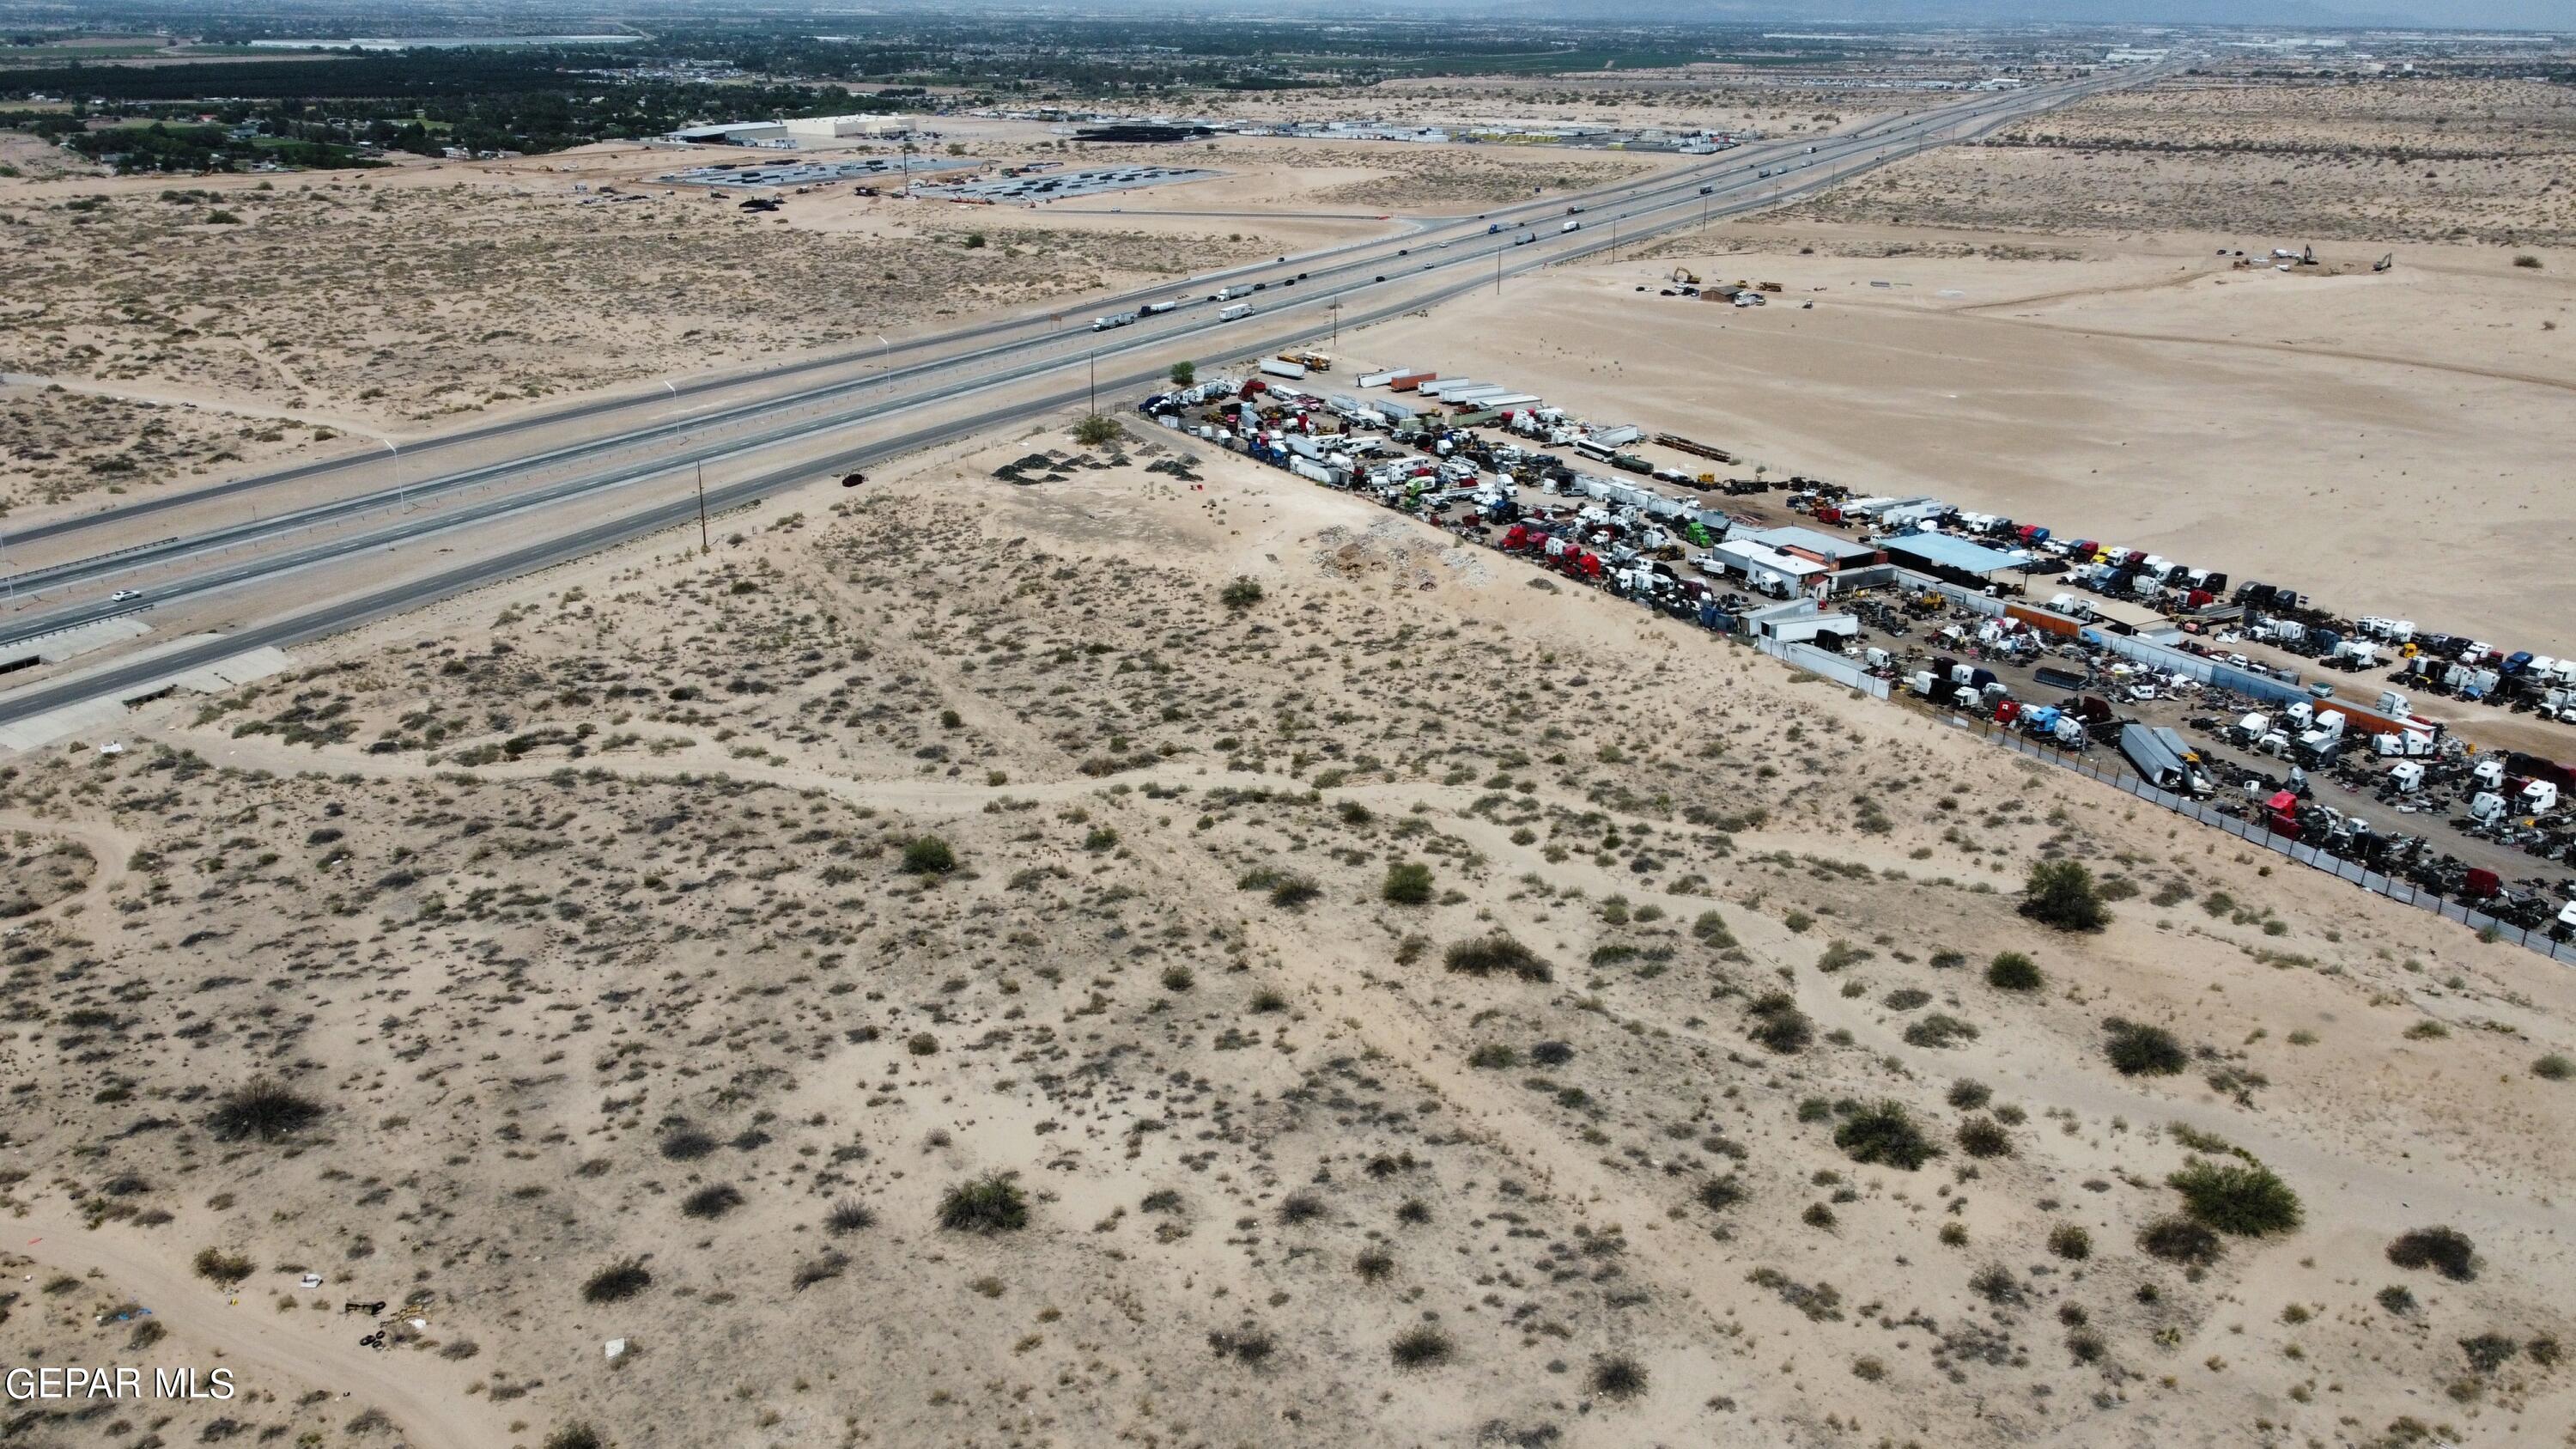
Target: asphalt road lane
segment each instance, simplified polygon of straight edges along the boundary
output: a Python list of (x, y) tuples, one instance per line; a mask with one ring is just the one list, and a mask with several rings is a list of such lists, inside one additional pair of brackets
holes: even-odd
[[(879, 347), (856, 348), (750, 371), (663, 383), (658, 389), (602, 398), (418, 440), (398, 454), (414, 456), (713, 393), (734, 390), (1032, 329), (1052, 317), (1042, 313), (993, 321)], [(1564, 206), (1638, 202), (1736, 170), (1755, 171), (1764, 160), (1803, 154), (1789, 141), (1729, 151), (1707, 162), (1638, 181), (1615, 183), (1581, 193), (1492, 208), (1476, 217), (1420, 218), (1409, 223), (1427, 240), (1441, 231), (1519, 218), (1560, 215)], [(178, 493), (138, 499), (107, 510), (48, 521), (7, 534), (11, 542), (33, 544), (167, 511), (378, 464), (378, 455), (362, 454), (322, 460)], [(1290, 257), (1284, 262), (1251, 263), (1174, 282), (1158, 283), (1088, 303), (1085, 312), (1115, 313), (1236, 278), (1259, 280), (1270, 270), (1287, 275), (1348, 253), (1381, 247), (1380, 255), (1335, 267), (1327, 276), (1355, 275), (1396, 257), (1395, 239), (1372, 238)], [(1827, 144), (1886, 144), (1887, 138), (1916, 131), (1943, 119), (1938, 111), (1904, 115), (1872, 123)], [(470, 471), (479, 474), (547, 461), (602, 446), (623, 446), (636, 433), (628, 432)], [(985, 349), (960, 357), (944, 357), (906, 370), (901, 376), (987, 357), (1001, 349)], [(21, 589), (65, 582), (72, 563), (19, 581)], [(745, 404), (750, 409), (798, 405), (812, 396), (802, 393)], [(1036, 345), (1056, 335), (1052, 329), (1017, 345)], [(875, 377), (846, 384), (854, 388), (875, 385)], [(444, 484), (444, 478), (424, 480), (423, 488)]]
[[(257, 625), (185, 651), (56, 685), (31, 688), (0, 702), (0, 722), (11, 722), (76, 703), (111, 697), (260, 646), (299, 643), (665, 529), (694, 516), (693, 499), (644, 509), (438, 573)], [(1083, 400), (1089, 389), (1072, 388), (780, 468), (709, 491), (709, 508), (729, 509), (782, 487), (1038, 416)], [(220, 580), (187, 591), (201, 593), (379, 548), (387, 548), (669, 472), (684, 464), (663, 458), (643, 468), (536, 498), (497, 499), (480, 509), (433, 516), (365, 536), (220, 571)], [(1744, 193), (1709, 215), (1765, 206), (1823, 189), (1851, 173), (1834, 169), (1843, 160), (1862, 171), (1880, 162), (1858, 157), (1886, 143), (1885, 138), (1856, 134), (1842, 143), (1819, 143), (1813, 177), (1779, 189), (1742, 181), (1721, 190)], [(1921, 135), (1929, 129), (1951, 139), (1972, 139), (2033, 111), (2106, 87), (2102, 81), (2066, 90), (2029, 93), (1928, 118), (1906, 129)], [(1437, 270), (1503, 255), (1505, 275), (1606, 250), (1615, 243), (1608, 229), (1571, 232), (1572, 243), (1514, 259), (1509, 239), (1427, 264)], [(1481, 268), (1471, 277), (1350, 315), (1354, 327), (1430, 306), (1488, 283)], [(1689, 196), (1615, 215), (1620, 222), (1679, 210), (1684, 214), (1632, 228), (1618, 245), (1696, 222), (1703, 209), (1695, 184)], [(1047, 359), (1025, 365), (1009, 377), (990, 377), (929, 395), (896, 411), (909, 411), (955, 400), (959, 395), (1069, 366), (1073, 359)], [(1129, 352), (1207, 331), (1259, 325), (1259, 313), (1236, 324), (1204, 320), (1123, 344), (1116, 351)], [(1163, 375), (1158, 367), (1113, 377), (1106, 384), (1117, 393), (1152, 382)], [(1262, 351), (1311, 336), (1314, 327), (1304, 326), (1257, 342)], [(797, 438), (848, 424), (837, 419), (797, 428)]]

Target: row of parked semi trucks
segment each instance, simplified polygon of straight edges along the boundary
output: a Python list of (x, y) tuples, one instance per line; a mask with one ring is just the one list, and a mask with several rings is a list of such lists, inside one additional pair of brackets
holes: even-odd
[[(1992, 669), (1941, 657), (1905, 680), (1908, 689), (1919, 697), (2079, 749), (2096, 739), (2117, 743), (2143, 776), (2162, 787), (2193, 794), (2206, 792), (2190, 772), (2161, 757), (2142, 758), (2138, 750), (2149, 736), (2114, 734), (2110, 727), (2118, 722), (2107, 699), (2074, 693), (2094, 685), (2089, 675), (2050, 665), (2039, 666), (2034, 676), (2040, 687), (2070, 692), (2059, 706), (2040, 708), (2018, 701)], [(2430, 757), (2456, 748), (2437, 726), (2381, 732), (2352, 730), (2343, 710), (2299, 700), (2276, 711), (2247, 713), (2227, 733), (2242, 749), (2292, 760), (2308, 768), (2324, 768), (2353, 748), (2391, 759)], [(2380, 697), (2380, 713), (2403, 718), (2406, 705), (2403, 697), (2389, 691)], [(1886, 662), (1885, 652), (1872, 648), (1863, 657), (1874, 669)], [(2199, 758), (2186, 749), (2181, 764), (2197, 766)], [(2189, 681), (2170, 681), (2173, 688), (2185, 688)]]
[[(2086, 750), (2099, 741), (2113, 744), (2144, 781), (2175, 793), (2203, 797), (2217, 788), (2198, 754), (2172, 729), (2119, 718), (2108, 700), (2098, 695), (2071, 695), (2054, 704), (2029, 704), (2014, 698), (1992, 669), (1937, 657), (1906, 680), (1911, 693), (1946, 707), (1964, 709), (2017, 732), (2072, 750)], [(2053, 687), (2082, 686), (2085, 677), (2045, 667), (2037, 673), (2040, 684)], [(2331, 716), (2339, 730), (2342, 716)]]
[[(2419, 629), (2414, 621), (2371, 616), (2346, 621), (2314, 607), (2307, 596), (2285, 587), (2251, 581), (2236, 588), (2230, 600), (2244, 611), (2237, 633), (2341, 671), (2358, 672), (2394, 666), (2390, 681), (2448, 697), (2492, 703), (2576, 723), (2576, 658), (2556, 658), (2526, 650), (2505, 650), (2473, 637)], [(2226, 586), (2226, 574), (2172, 567), (2157, 573), (2158, 560), (2148, 556), (2135, 569), (2125, 563), (2069, 573), (2069, 581), (2106, 595), (2126, 596), (2188, 614), (2209, 608)]]
[[(1314, 480), (1371, 494), (1390, 506), (1434, 514), (1459, 501), (1473, 504), (1475, 518), (1451, 525), (1548, 570), (1721, 632), (1733, 632), (1746, 601), (1710, 579), (1684, 579), (1655, 553), (1685, 542), (1688, 524), (1656, 519), (1634, 508), (1584, 505), (1525, 513), (1509, 477), (1515, 463), (1531, 463), (1553, 494), (1571, 474), (1552, 457), (1524, 455), (1510, 445), (1477, 445), (1478, 458), (1419, 455), (1386, 460), (1392, 440), (1352, 436), (1315, 437), (1244, 415), (1192, 425), (1179, 415), (1183, 408), (1247, 398), (1245, 385), (1221, 378), (1144, 400), (1144, 412)], [(1990, 668), (1942, 656), (1904, 680), (1913, 693), (2075, 751), (2108, 743), (2139, 777), (2177, 794), (2204, 798), (2221, 792), (2224, 767), (2170, 728), (2121, 718), (2106, 697), (2081, 692), (2094, 686), (2091, 674), (2042, 663), (2033, 676), (2040, 688), (2068, 692), (2057, 704), (2025, 704)], [(2303, 700), (2273, 712), (2247, 714), (2223, 735), (2243, 748), (2324, 768), (2350, 748), (2398, 758), (2387, 773), (2400, 795), (2423, 789), (2427, 755), (2455, 756), (2459, 747), (2433, 728), (2384, 733), (2350, 730), (2343, 712)], [(2309, 807), (2288, 792), (2263, 786), (2255, 798), (2259, 817), (2275, 832), (2341, 851), (2369, 837), (2367, 824)], [(2557, 785), (2508, 772), (2500, 760), (2488, 759), (2467, 809), (2471, 822), (2549, 814), (2558, 804)], [(1886, 648), (1863, 650), (1870, 671), (1893, 678), (1899, 668)], [(2405, 716), (2405, 700), (2389, 691), (2379, 700), (2382, 715)], [(2475, 870), (2487, 889), (2458, 892), (2464, 900), (2494, 895), (2495, 873)], [(2259, 814), (2266, 794), (2273, 795), (2268, 816)]]
[[(2124, 598), (2181, 615), (2202, 615), (2230, 604), (2244, 610), (2247, 636), (2352, 673), (2396, 663), (2401, 682), (2451, 697), (2494, 702), (2576, 723), (2576, 660), (2502, 649), (2468, 636), (2418, 630), (2414, 621), (2369, 616), (2347, 621), (2320, 609), (2296, 589), (2252, 580), (2230, 588), (2230, 574), (2088, 539), (2057, 537), (2050, 529), (1921, 497), (1855, 497), (1835, 484), (1793, 494), (1790, 505), (1822, 522), (1872, 527), (1889, 532), (1942, 532), (2022, 549), (2036, 560), (2064, 561), (2066, 583), (2107, 597)], [(2061, 594), (2050, 603), (2061, 612), (2084, 613), (2072, 594)]]
[(2352, 633), (2336, 627), (2254, 615), (2237, 632), (2290, 652), (2316, 658), (2324, 667), (2350, 672), (2392, 667), (2389, 682), (2440, 696), (2500, 705), (2576, 723), (2576, 658), (2556, 658), (2527, 651), (2502, 652), (2481, 641), (2444, 634), (2416, 634), (2410, 621), (2361, 620)]

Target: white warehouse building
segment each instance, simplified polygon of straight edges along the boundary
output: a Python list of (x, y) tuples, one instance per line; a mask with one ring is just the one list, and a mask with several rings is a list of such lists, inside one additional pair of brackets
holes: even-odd
[(671, 134), (671, 140), (701, 144), (774, 145), (794, 146), (806, 142), (861, 138), (888, 138), (910, 135), (915, 129), (915, 118), (907, 115), (840, 115), (789, 119), (784, 121), (737, 122), (686, 127)]
[(913, 117), (900, 115), (842, 115), (791, 119), (783, 123), (787, 135), (802, 139), (833, 139), (900, 136), (910, 134), (915, 128)]

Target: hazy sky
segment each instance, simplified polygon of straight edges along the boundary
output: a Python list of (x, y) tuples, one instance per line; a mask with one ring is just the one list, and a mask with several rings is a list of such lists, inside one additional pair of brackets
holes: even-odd
[(2433, 24), (2464, 26), (2496, 25), (2530, 29), (2559, 29), (2576, 31), (2576, 0), (2408, 0), (2401, 10)]
[[(1520, 14), (1543, 10), (1556, 19), (1588, 14), (1608, 24), (1631, 19), (1667, 22), (1701, 19), (1718, 22), (1798, 17), (1811, 22), (1946, 23), (2018, 19), (2059, 19), (2091, 24), (2176, 21), (2261, 26), (2330, 25), (2343, 18), (2404, 20), (2439, 27), (2562, 30), (2576, 34), (2576, 0), (2294, 0), (2266, 5), (2234, 0), (1596, 0), (1584, 5), (1547, 5), (1538, 0), (1431, 0), (1432, 7)], [(1298, 8), (1383, 10), (1387, 0), (1297, 0)]]

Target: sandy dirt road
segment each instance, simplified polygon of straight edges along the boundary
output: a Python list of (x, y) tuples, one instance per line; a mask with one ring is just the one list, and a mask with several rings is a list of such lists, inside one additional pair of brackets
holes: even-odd
[(393, 1419), (410, 1449), (487, 1449), (510, 1442), (510, 1435), (485, 1402), (465, 1396), (461, 1385), (447, 1383), (425, 1354), (390, 1355), (358, 1346), (359, 1322), (314, 1314), (277, 1315), (246, 1303), (239, 1306), (165, 1256), (175, 1248), (139, 1240), (118, 1227), (89, 1231), (59, 1203), (40, 1203), (9, 1225), (11, 1248), (50, 1268), (81, 1275), (95, 1270), (170, 1326), (177, 1338), (218, 1352), (226, 1365), (242, 1390), (270, 1390), (289, 1400), (308, 1386), (345, 1398), (352, 1417), (371, 1405)]
[(101, 822), (86, 820), (64, 820), (0, 811), (0, 832), (24, 831), (40, 837), (71, 841), (87, 849), (96, 865), (90, 880), (77, 892), (37, 911), (32, 919), (60, 918), (102, 903), (107, 895), (126, 878), (128, 861), (140, 844), (138, 837)]

